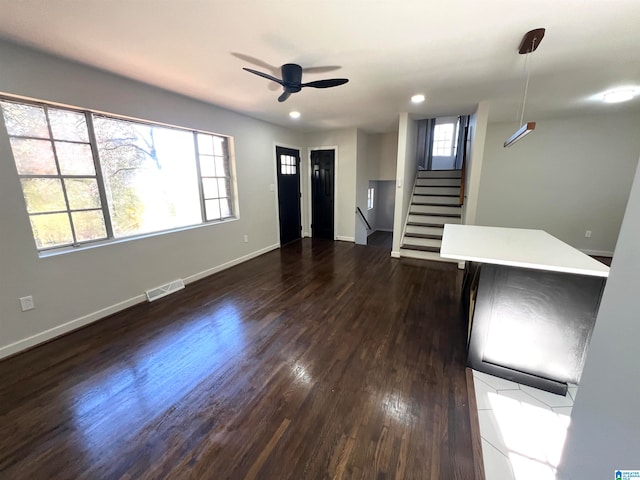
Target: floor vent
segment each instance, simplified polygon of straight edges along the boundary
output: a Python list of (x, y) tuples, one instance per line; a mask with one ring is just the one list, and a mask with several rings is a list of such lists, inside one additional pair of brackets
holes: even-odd
[(185, 288), (184, 283), (182, 279), (178, 279), (171, 282), (161, 286), (156, 287), (145, 292), (149, 302), (153, 301), (168, 295), (172, 293)]

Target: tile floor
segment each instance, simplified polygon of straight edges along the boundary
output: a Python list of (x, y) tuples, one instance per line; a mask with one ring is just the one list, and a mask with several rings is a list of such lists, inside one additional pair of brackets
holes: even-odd
[(556, 468), (560, 459), (573, 404), (577, 391), (577, 386), (570, 386), (566, 397), (557, 395), (475, 371), (473, 372), (486, 480), (555, 480)]

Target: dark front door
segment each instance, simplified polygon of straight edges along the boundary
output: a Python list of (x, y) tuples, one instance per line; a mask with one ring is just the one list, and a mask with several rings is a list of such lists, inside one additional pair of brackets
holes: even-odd
[(300, 184), (300, 155), (298, 150), (292, 149), (276, 146), (277, 168), (278, 192), (280, 243), (284, 245), (301, 238)]
[(325, 238), (334, 240), (334, 172), (335, 150), (316, 150), (311, 152), (312, 192), (312, 236), (315, 238)]

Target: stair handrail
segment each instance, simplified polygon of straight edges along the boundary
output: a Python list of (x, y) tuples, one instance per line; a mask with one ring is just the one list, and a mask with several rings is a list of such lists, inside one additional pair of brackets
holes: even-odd
[(372, 228), (366, 219), (361, 210), (357, 205), (356, 207), (356, 213), (358, 213), (366, 225), (368, 230), (372, 230)]
[(465, 127), (463, 146), (462, 162), (461, 169), (461, 177), (459, 195), (459, 205), (463, 205), (464, 201), (465, 192), (466, 172), (466, 166), (467, 148), (469, 128), (467, 124)]

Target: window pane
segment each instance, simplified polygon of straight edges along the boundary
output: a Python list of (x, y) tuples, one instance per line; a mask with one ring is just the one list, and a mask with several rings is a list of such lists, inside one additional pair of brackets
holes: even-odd
[(23, 178), (21, 181), (28, 212), (35, 213), (57, 211), (66, 210), (66, 204), (64, 198), (61, 181), (59, 179), (41, 178)]
[(81, 242), (102, 239), (107, 237), (105, 224), (103, 215), (101, 210), (91, 210), (93, 211), (72, 212), (72, 219), (77, 241)]
[(57, 175), (57, 171), (51, 142), (47, 140), (37, 140), (17, 138), (11, 138), (10, 140), (13, 154), (19, 175)]
[(215, 167), (216, 172), (215, 176), (221, 177), (228, 176), (228, 173), (225, 164), (224, 158), (220, 157), (214, 157)]
[(48, 108), (48, 114), (54, 139), (85, 142), (89, 142), (86, 120), (84, 114), (71, 111)]
[(199, 154), (212, 155), (214, 152), (212, 140), (212, 136), (204, 134), (198, 134), (198, 148)]
[(214, 178), (202, 178), (203, 186), (203, 194), (206, 199), (214, 198), (218, 198), (220, 195), (218, 191), (218, 179)]
[(225, 152), (224, 153), (224, 148), (225, 138), (221, 137), (213, 136), (214, 154), (215, 155), (220, 156), (224, 156)]
[(68, 216), (66, 213), (58, 213), (56, 214), (34, 215), (30, 216), (30, 219), (34, 237), (38, 249), (47, 248), (64, 245), (69, 245), (73, 243), (73, 238)]
[(215, 167), (214, 157), (205, 155), (200, 155), (200, 172), (202, 176), (216, 176)]
[(218, 179), (218, 186), (219, 196), (222, 197), (230, 197), (230, 181), (227, 179)]
[(43, 138), (49, 138), (49, 133), (43, 108), (29, 105), (24, 105), (7, 102), (0, 102), (4, 115), (7, 131), (9, 135), (22, 136), (29, 136)]
[(230, 201), (229, 199), (221, 199), (220, 202), (220, 206), (222, 218), (228, 217), (231, 216)]
[(95, 175), (95, 169), (90, 145), (86, 144), (71, 143), (65, 142), (55, 142), (56, 150), (62, 175)]
[(64, 180), (70, 209), (74, 210), (80, 209), (101, 208), (97, 181), (94, 179), (70, 179), (68, 178)]
[(205, 200), (206, 219), (210, 220), (221, 219), (220, 210), (220, 200), (215, 199), (211, 200)]
[(195, 149), (192, 132), (102, 117), (94, 116), (94, 123), (106, 192), (115, 237), (120, 237), (175, 228), (202, 222), (197, 173), (195, 159)]

